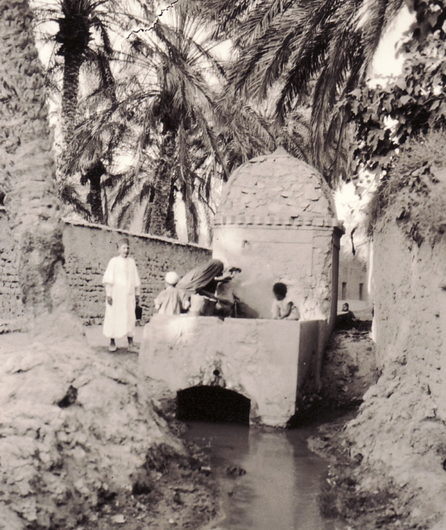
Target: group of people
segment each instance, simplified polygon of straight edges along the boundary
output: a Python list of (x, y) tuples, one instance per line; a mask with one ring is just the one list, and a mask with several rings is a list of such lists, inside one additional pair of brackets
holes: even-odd
[[(154, 300), (155, 308), (159, 314), (175, 315), (186, 313), (197, 316), (209, 316), (215, 314), (222, 316), (234, 316), (234, 302), (218, 294), (220, 286), (230, 281), (241, 270), (233, 267), (226, 271), (221, 260), (212, 259), (205, 264), (190, 271), (181, 278), (172, 270), (165, 275), (165, 288)], [(128, 351), (134, 351), (133, 339), (136, 320), (135, 309), (139, 304), (141, 283), (135, 261), (129, 256), (130, 246), (128, 238), (122, 238), (118, 243), (118, 255), (110, 260), (103, 278), (106, 294), (106, 304), (103, 334), (110, 339), (109, 351), (113, 352), (117, 351), (116, 340), (127, 335)], [(298, 320), (300, 317), (298, 308), (287, 295), (287, 286), (283, 283), (276, 283), (273, 287), (274, 301), (272, 307), (272, 319)]]

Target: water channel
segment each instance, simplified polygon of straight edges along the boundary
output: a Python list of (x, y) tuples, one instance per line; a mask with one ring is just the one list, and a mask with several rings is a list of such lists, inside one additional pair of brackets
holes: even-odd
[(286, 430), (257, 427), (250, 427), (246, 425), (196, 422), (186, 422), (189, 428), (185, 436), (210, 453), (212, 473), (216, 476), (222, 495), (224, 519), (211, 528), (218, 530), (341, 530), (346, 527), (340, 522), (322, 518), (319, 512), (317, 498), (327, 474), (327, 462), (310, 451), (307, 446), (307, 438), (316, 432), (317, 425)]

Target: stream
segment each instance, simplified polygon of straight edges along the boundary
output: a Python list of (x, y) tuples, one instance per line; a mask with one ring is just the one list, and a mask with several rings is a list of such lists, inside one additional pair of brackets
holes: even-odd
[(294, 429), (282, 430), (263, 427), (249, 427), (245, 425), (196, 422), (186, 422), (189, 429), (185, 435), (186, 439), (193, 441), (210, 455), (212, 472), (215, 476), (221, 489), (224, 518), (211, 528), (219, 530), (341, 530), (346, 527), (340, 522), (322, 518), (319, 512), (317, 498), (327, 474), (327, 462), (310, 451), (307, 446), (307, 438), (316, 433), (317, 424)]

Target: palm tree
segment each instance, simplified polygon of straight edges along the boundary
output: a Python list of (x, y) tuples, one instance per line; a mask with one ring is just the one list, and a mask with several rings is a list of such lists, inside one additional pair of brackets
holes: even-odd
[[(312, 160), (307, 123), (297, 111), (291, 114), (294, 123), (288, 120), (284, 127), (246, 102), (223, 97), (221, 87), (211, 76), (224, 80), (225, 74), (223, 67), (212, 55), (211, 44), (203, 33), (203, 19), (191, 3), (183, 2), (173, 7), (171, 20), (139, 21), (140, 26), (150, 26), (150, 31), (133, 31), (130, 43), (130, 53), (127, 59), (129, 67), (124, 73), (124, 82), (116, 85), (119, 102), (95, 114), (89, 113), (90, 117), (78, 126), (76, 134), (84, 147), (75, 150), (79, 152), (92, 151), (91, 146), (104, 145), (101, 136), (106, 135), (108, 147), (114, 144), (108, 131), (125, 125), (126, 133), (121, 128), (117, 138), (124, 143), (137, 145), (134, 167), (124, 174), (120, 171), (103, 180), (103, 186), (113, 189), (118, 186), (111, 204), (112, 210), (118, 210), (118, 225), (128, 226), (136, 207), (144, 206), (144, 231), (156, 234), (175, 236), (176, 230), (173, 209), (176, 197), (181, 196), (186, 205), (188, 240), (197, 241), (199, 202), (210, 208), (212, 192), (216, 179), (226, 180), (233, 169), (253, 156), (274, 150), (279, 137), (292, 153), (308, 161)], [(114, 146), (122, 151), (124, 145)], [(76, 161), (81, 164), (82, 156)]]
[[(54, 4), (44, 2), (35, 8), (36, 25), (40, 28), (40, 38), (45, 42), (54, 41), (51, 60), (47, 70), (50, 85), (55, 88), (58, 72), (62, 69), (61, 108), (61, 154), (58, 161), (58, 168), (61, 179), (59, 192), (62, 198), (72, 205), (81, 213), (100, 223), (104, 221), (101, 197), (102, 192), (101, 179), (106, 172), (103, 152), (93, 152), (90, 148), (88, 157), (79, 152), (79, 142), (75, 141), (75, 129), (82, 116), (82, 108), (79, 99), (81, 67), (85, 72), (91, 86), (95, 81), (97, 85), (93, 90), (94, 94), (100, 92), (103, 106), (106, 101), (116, 104), (115, 81), (111, 65), (115, 57), (110, 35), (116, 22), (113, 12), (118, 9), (118, 0), (60, 0)], [(74, 186), (68, 176), (81, 172), (81, 182), (90, 186), (88, 197), (89, 210), (81, 202)], [(57, 61), (57, 57), (62, 57), (62, 65)], [(82, 156), (82, 166), (78, 163)]]
[(130, 72), (126, 80), (126, 95), (122, 105), (132, 112), (139, 128), (138, 149), (141, 158), (150, 150), (157, 158), (150, 183), (144, 192), (147, 199), (144, 217), (146, 230), (153, 234), (175, 236), (176, 232), (173, 214), (175, 195), (179, 193), (186, 205), (189, 235), (192, 241), (197, 239), (198, 216), (194, 201), (196, 172), (195, 157), (190, 153), (197, 139), (205, 145), (208, 152), (213, 153), (226, 173), (224, 161), (214, 131), (216, 92), (210, 83), (224, 74), (223, 68), (212, 54), (209, 41), (204, 34), (204, 21), (199, 10), (190, 3), (182, 2), (174, 5), (167, 22), (160, 19), (152, 26), (150, 31), (135, 32), (129, 41), (129, 56)]
[(118, 6), (114, 0), (59, 0), (53, 4), (46, 2), (37, 5), (34, 12), (37, 27), (41, 27), (40, 37), (44, 42), (53, 41), (54, 45), (48, 70), (49, 74), (54, 78), (60, 68), (56, 57), (61, 57), (63, 62), (62, 69), (62, 135), (65, 144), (69, 144), (73, 136), (78, 106), (79, 96), (80, 70), (83, 64), (89, 65), (90, 69), (94, 66), (95, 73), (100, 77), (100, 82), (109, 92), (109, 97), (114, 98), (113, 87), (114, 81), (110, 66), (114, 52), (110, 41), (109, 28), (111, 20), (108, 12)]
[(338, 109), (337, 103), (367, 77), (368, 69), (384, 31), (402, 7), (404, 0), (378, 0), (374, 2), (360, 2), (356, 0), (272, 0), (255, 2), (220, 0), (211, 0), (207, 3), (209, 15), (219, 22), (219, 29), (214, 36), (221, 37), (223, 30), (229, 33), (239, 54), (228, 80), (237, 92), (261, 100), (267, 97), (273, 84), (279, 83), (280, 91), (276, 101), (276, 114), (282, 120), (311, 93), (312, 107), (312, 138), (315, 154), (315, 165), (330, 179), (327, 170), (333, 174), (333, 160), (326, 160), (326, 154), (329, 149), (335, 160), (343, 145), (348, 132), (345, 113)]
[(0, 104), (0, 151), (3, 168), (1, 173), (2, 187), (6, 192), (5, 204), (16, 243), (18, 258), (18, 273), (28, 325), (32, 330), (48, 333), (55, 329), (60, 334), (81, 336), (81, 326), (72, 312), (72, 300), (63, 266), (64, 259), (59, 204), (54, 183), (54, 166), (52, 154), (52, 140), (49, 128), (43, 78), (31, 28), (32, 17), (26, 0), (0, 0), (0, 25), (3, 67), (0, 74), (1, 93)]

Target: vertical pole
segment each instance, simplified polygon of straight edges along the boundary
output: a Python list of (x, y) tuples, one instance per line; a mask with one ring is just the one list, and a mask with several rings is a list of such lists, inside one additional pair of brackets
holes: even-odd
[(442, 344), (441, 345), (441, 359), (440, 363), (441, 383), (438, 410), (440, 418), (444, 421), (446, 421), (446, 282), (443, 282), (440, 286), (440, 291), (438, 295), (438, 304), (440, 323)]

